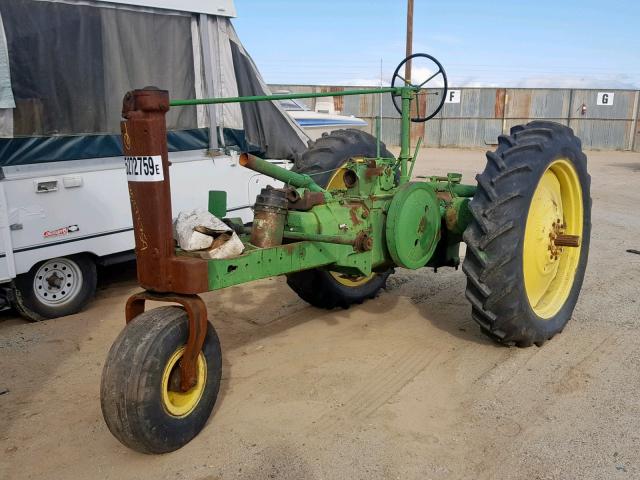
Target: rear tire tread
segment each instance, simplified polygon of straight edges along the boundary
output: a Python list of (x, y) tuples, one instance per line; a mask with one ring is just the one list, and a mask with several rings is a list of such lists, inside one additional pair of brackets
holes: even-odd
[[(462, 268), (467, 278), (466, 296), (472, 305), (472, 317), (484, 333), (500, 343), (522, 347), (544, 344), (563, 329), (571, 314), (583, 279), (590, 232), (590, 177), (586, 171), (586, 157), (580, 149), (581, 143), (568, 127), (548, 121), (535, 121), (523, 126), (516, 126), (511, 129), (511, 135), (499, 135), (497, 151), (487, 153), (486, 169), (476, 177), (478, 184), (477, 193), (470, 202), (471, 222), (462, 236), (468, 247)], [(538, 324), (530, 321), (528, 315), (535, 315), (529, 306), (519, 274), (519, 266), (512, 261), (521, 258), (520, 250), (523, 232), (522, 215), (528, 211), (528, 204), (539, 177), (550, 162), (559, 157), (570, 157), (582, 183), (585, 214), (583, 233), (583, 249), (569, 299), (564, 304), (571, 308), (566, 319), (561, 318), (553, 325)]]

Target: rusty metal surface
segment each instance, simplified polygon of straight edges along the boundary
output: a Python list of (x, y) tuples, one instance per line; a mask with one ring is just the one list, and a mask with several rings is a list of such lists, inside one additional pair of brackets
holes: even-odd
[(267, 248), (283, 244), (282, 242), (286, 215), (274, 209), (264, 208), (255, 210), (253, 225), (251, 232), (250, 242), (255, 246), (261, 248)]
[(184, 393), (197, 384), (196, 361), (204, 343), (207, 332), (208, 325), (206, 305), (198, 295), (183, 295), (172, 293), (167, 294), (144, 291), (133, 295), (127, 300), (125, 311), (126, 323), (130, 322), (145, 311), (145, 304), (147, 300), (163, 302), (177, 303), (183, 307), (187, 314), (189, 321), (187, 342), (184, 353), (180, 361), (180, 388)]
[(501, 119), (505, 117), (505, 110), (504, 112), (505, 107), (506, 89), (504, 88), (497, 88), (496, 91), (495, 96), (494, 117), (497, 119)]
[(344, 184), (346, 188), (350, 188), (354, 187), (357, 183), (358, 181), (358, 177), (355, 171), (351, 169), (345, 169), (342, 174), (342, 179)]
[(306, 190), (302, 196), (300, 196), (295, 189), (289, 189), (288, 192), (296, 192), (295, 194), (288, 194), (289, 210), (306, 211), (310, 210), (314, 206), (326, 203), (325, 195), (321, 192), (313, 192)]
[(201, 293), (208, 290), (208, 274), (207, 261), (188, 257), (176, 257), (173, 236), (169, 166), (167, 149), (165, 116), (169, 108), (169, 97), (167, 91), (149, 88), (129, 92), (124, 96), (122, 115), (125, 119), (121, 124), (123, 147), (125, 156), (162, 156), (163, 181), (129, 181), (128, 185), (134, 229), (138, 282), (145, 289), (160, 292), (173, 292), (187, 294)]
[(373, 247), (373, 238), (371, 238), (367, 232), (361, 231), (356, 237), (354, 246), (357, 251), (361, 252), (370, 251)]
[(558, 234), (553, 241), (556, 246), (563, 247), (580, 247), (580, 235)]
[[(356, 227), (363, 222), (361, 218), (360, 210), (363, 206), (359, 204), (348, 203), (347, 206), (349, 206), (349, 214), (354, 227)], [(363, 214), (368, 211), (365, 209), (363, 209)], [(363, 218), (365, 218), (369, 215), (366, 213)]]
[(463, 197), (455, 197), (450, 200), (445, 210), (445, 224), (448, 231), (457, 235), (462, 235), (471, 221), (472, 216), (468, 206), (469, 202), (469, 198)]
[(288, 203), (286, 191), (267, 187), (258, 195), (255, 203), (253, 224), (251, 232), (250, 242), (256, 247), (265, 248), (273, 247), (282, 244), (285, 223)]
[(451, 205), (446, 208), (445, 213), (445, 223), (447, 230), (454, 231), (457, 229), (458, 223), (458, 211)]

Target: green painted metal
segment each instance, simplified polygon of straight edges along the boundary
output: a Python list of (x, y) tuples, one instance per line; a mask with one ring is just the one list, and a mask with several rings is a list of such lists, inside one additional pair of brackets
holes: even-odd
[(246, 154), (242, 154), (240, 161), (241, 165), (263, 174), (271, 177), (298, 188), (306, 188), (315, 192), (327, 192), (321, 187), (308, 175), (294, 172), (278, 166), (256, 156)]
[(476, 194), (477, 187), (473, 185), (455, 184), (451, 187), (452, 194), (463, 197), (472, 197)]
[(440, 208), (434, 188), (429, 184), (422, 182), (410, 182), (400, 186), (391, 203), (389, 208), (386, 226), (386, 237), (389, 253), (396, 264), (405, 268), (416, 269), (425, 265), (433, 253), (440, 237), (440, 227), (441, 219)]
[(356, 241), (356, 236), (340, 235), (326, 235), (303, 232), (284, 231), (284, 238), (289, 239), (303, 241), (310, 241), (326, 243), (332, 243), (346, 245), (354, 245)]
[(394, 95), (400, 95), (402, 99), (401, 138), (401, 151), (399, 156), (400, 170), (400, 185), (405, 183), (410, 180), (407, 171), (407, 163), (410, 157), (410, 108), (411, 102), (419, 88), (411, 86), (404, 86), (400, 87), (383, 87), (379, 88), (347, 90), (339, 92), (301, 93), (280, 94), (237, 97), (206, 98), (204, 99), (180, 99), (171, 101), (169, 106), (186, 106), (210, 104), (239, 103), (282, 100), (356, 95), (390, 93)]
[[(398, 95), (402, 100), (400, 152), (397, 160), (380, 158), (379, 137), (376, 159), (352, 158), (347, 161), (344, 168), (352, 172), (353, 179), (345, 189), (328, 192), (317, 184), (311, 176), (290, 171), (257, 157), (244, 154), (240, 157), (242, 165), (283, 182), (302, 196), (309, 192), (323, 192), (324, 202), (305, 211), (288, 210), (284, 233), (284, 245), (259, 250), (248, 242), (248, 236), (242, 236), (246, 248), (244, 254), (232, 259), (208, 260), (209, 288), (214, 290), (263, 278), (314, 268), (324, 268), (351, 275), (369, 275), (375, 269), (385, 269), (394, 265), (415, 269), (426, 266), (458, 266), (460, 238), (470, 219), (469, 198), (475, 194), (476, 186), (461, 184), (461, 174), (451, 173), (445, 177), (430, 176), (419, 182), (410, 182), (420, 147), (421, 138), (412, 157), (410, 137), (410, 111), (417, 89), (410, 86), (394, 87), (315, 93), (288, 94), (171, 101), (171, 106), (232, 103), (383, 93)], [(216, 215), (222, 212), (223, 199), (212, 191), (208, 208)], [(372, 239), (363, 249), (362, 238)]]
[[(246, 252), (237, 258), (226, 260), (209, 260), (209, 287), (213, 290), (257, 279), (311, 268), (328, 267), (332, 270), (351, 275), (369, 275), (373, 268), (391, 264), (384, 238), (384, 229), (387, 210), (394, 195), (386, 193), (395, 190), (393, 159), (378, 159), (373, 163), (358, 159), (352, 159), (344, 166), (355, 173), (357, 181), (349, 188), (328, 193), (325, 203), (315, 206), (308, 211), (288, 211), (284, 235), (285, 241), (291, 243), (267, 249), (258, 249), (248, 244)], [(366, 251), (360, 251), (355, 239), (370, 236), (373, 242)], [(298, 193), (304, 195), (305, 187), (300, 187)]]
[(377, 115), (376, 118), (376, 158), (380, 158), (380, 151), (381, 151), (380, 147), (381, 125), (381, 119), (380, 115)]
[[(429, 181), (398, 183), (395, 160), (379, 158), (375, 159), (352, 158), (345, 165), (345, 170), (351, 171), (355, 179), (346, 189), (326, 192), (325, 202), (306, 211), (288, 211), (284, 235), (287, 244), (266, 249), (257, 249), (246, 242), (247, 251), (235, 259), (209, 260), (209, 288), (214, 290), (262, 278), (313, 268), (325, 268), (351, 275), (367, 275), (377, 268), (387, 268), (394, 265), (414, 269), (429, 265), (436, 267), (444, 265), (458, 266), (461, 234), (469, 220), (468, 199), (456, 193), (470, 194), (470, 188), (460, 184), (460, 175), (453, 173), (443, 177), (429, 177)], [(307, 176), (288, 171), (256, 157), (252, 157), (251, 167), (296, 187), (302, 197), (309, 186)], [(358, 251), (356, 239), (364, 235), (372, 239), (370, 250)]]
[(354, 275), (371, 275), (371, 269), (370, 256), (364, 253), (353, 253), (353, 247), (346, 245), (302, 241), (281, 246), (263, 249), (254, 249), (232, 259), (217, 259), (208, 261), (209, 285), (211, 291), (260, 279), (308, 269), (331, 265), (333, 269), (342, 267), (341, 271), (347, 272)]
[(413, 157), (411, 159), (411, 166), (409, 170), (408, 177), (411, 178), (413, 173), (413, 169), (414, 169), (418, 156), (422, 141), (422, 137), (419, 137), (415, 148)]
[(208, 206), (208, 211), (215, 216), (219, 218), (225, 217), (227, 212), (227, 191), (220, 191), (212, 190), (209, 191)]
[(340, 257), (340, 250), (347, 250), (349, 246), (335, 245), (323, 245), (316, 243), (300, 242), (293, 244), (289, 247), (277, 247), (249, 250), (235, 258), (210, 260), (208, 264), (210, 289), (214, 290), (244, 283), (258, 279), (302, 270), (314, 267), (332, 264)]
[(461, 184), (462, 175), (459, 173), (448, 173), (446, 177), (440, 176), (420, 176), (416, 178), (427, 179), (427, 183), (432, 184), (437, 191), (448, 192), (453, 196), (468, 197), (472, 197), (475, 195), (477, 187), (473, 185), (469, 185)]
[(469, 204), (470, 198), (464, 197), (455, 197), (446, 205), (445, 216), (445, 220), (448, 231), (461, 236), (473, 217), (469, 208)]
[(305, 235), (328, 237), (342, 237), (351, 244), (358, 236), (367, 235), (373, 239), (372, 249), (365, 253), (371, 257), (371, 264), (373, 268), (389, 263), (389, 257), (384, 244), (384, 227), (386, 211), (393, 195), (386, 193), (395, 190), (395, 172), (393, 168), (394, 159), (378, 159), (374, 162), (368, 162), (363, 159), (353, 159), (345, 164), (345, 168), (355, 174), (357, 182), (345, 190), (338, 190), (330, 192), (332, 196), (325, 204), (316, 206), (307, 212), (289, 211), (285, 236)]
[(410, 108), (414, 92), (412, 88), (403, 87), (401, 90), (402, 105), (401, 126), (401, 148), (399, 157), (400, 165), (400, 174), (399, 185), (406, 184), (409, 180), (409, 176), (407, 170), (407, 163), (409, 159), (410, 151), (410, 131), (411, 127)]
[(383, 87), (379, 88), (361, 89), (347, 90), (338, 92), (300, 93), (293, 93), (266, 95), (235, 97), (205, 98), (203, 99), (178, 99), (170, 101), (170, 106), (187, 106), (207, 104), (241, 103), (267, 101), (273, 101), (289, 99), (298, 99), (327, 97), (356, 95), (389, 93), (400, 94), (402, 90), (413, 90), (416, 88), (410, 87)]
[(188, 106), (208, 104), (243, 103), (249, 102), (272, 101), (282, 100), (357, 95), (390, 93), (394, 95), (400, 95), (402, 99), (401, 130), (401, 149), (399, 157), (400, 175), (399, 184), (401, 185), (409, 181), (407, 168), (410, 157), (410, 126), (411, 122), (410, 111), (411, 102), (420, 88), (408, 85), (400, 87), (383, 87), (379, 88), (347, 90), (339, 92), (297, 93), (235, 97), (172, 100), (169, 106)]

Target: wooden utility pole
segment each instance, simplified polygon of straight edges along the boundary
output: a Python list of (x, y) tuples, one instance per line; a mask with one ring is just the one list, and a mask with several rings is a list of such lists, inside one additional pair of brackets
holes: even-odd
[[(406, 39), (406, 57), (409, 57), (412, 53), (413, 24), (413, 20), (414, 0), (407, 0), (407, 16)], [(405, 63), (405, 78), (407, 82), (411, 82), (411, 59)]]

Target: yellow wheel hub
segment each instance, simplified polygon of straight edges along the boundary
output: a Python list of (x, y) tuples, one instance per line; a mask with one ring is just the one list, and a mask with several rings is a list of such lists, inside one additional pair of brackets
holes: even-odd
[(184, 417), (190, 414), (195, 408), (203, 395), (206, 383), (207, 373), (207, 367), (204, 354), (200, 351), (196, 364), (196, 373), (197, 383), (189, 390), (185, 392), (180, 391), (179, 386), (179, 372), (180, 366), (179, 361), (182, 357), (186, 347), (182, 346), (174, 352), (168, 361), (164, 369), (162, 377), (162, 398), (163, 406), (170, 415), (177, 417)]
[(526, 222), (523, 251), (523, 269), (525, 290), (531, 307), (538, 316), (547, 320), (557, 314), (568, 298), (579, 262), (581, 249), (580, 244), (583, 228), (583, 202), (580, 181), (573, 165), (566, 159), (558, 159), (551, 163), (543, 174), (533, 195)]
[[(373, 273), (367, 276), (352, 276), (346, 275), (336, 272), (329, 272), (334, 279), (343, 286), (350, 287), (358, 287), (364, 285), (377, 275)], [(344, 182), (343, 177), (345, 171), (345, 167), (340, 167), (333, 174), (327, 185), (327, 191), (343, 189), (342, 190), (347, 188)]]

